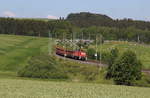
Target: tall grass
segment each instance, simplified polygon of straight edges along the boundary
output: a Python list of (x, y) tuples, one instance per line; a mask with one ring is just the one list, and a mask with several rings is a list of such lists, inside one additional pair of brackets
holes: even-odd
[(107, 85), (97, 84), (81, 83), (77, 83), (59, 82), (41, 81), (33, 80), (29, 80), (11, 79), (0, 79), (0, 94), (1, 98), (149, 98), (150, 95), (149, 90), (150, 92), (150, 88), (135, 87), (121, 86)]

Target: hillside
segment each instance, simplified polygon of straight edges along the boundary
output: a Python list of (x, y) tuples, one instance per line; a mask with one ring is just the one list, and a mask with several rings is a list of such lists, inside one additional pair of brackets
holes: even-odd
[(16, 79), (0, 79), (0, 94), (1, 98), (41, 98), (149, 98), (150, 95), (149, 90), (150, 92), (150, 88), (135, 87), (123, 86), (107, 85), (87, 83), (76, 83), (60, 82), (40, 81), (34, 80)]
[(31, 37), (23, 36), (7, 35), (0, 35), (0, 70), (16, 71), (26, 65), (27, 61), (31, 57), (35, 55), (37, 55), (41, 53), (47, 53), (48, 51), (48, 39), (46, 38)]
[[(41, 53), (48, 53), (48, 38), (31, 37), (27, 36), (23, 36), (7, 35), (0, 35), (0, 70), (16, 71), (21, 68), (25, 65), (27, 64), (27, 60), (31, 57), (35, 55), (37, 55)], [(138, 56), (139, 60), (140, 58), (143, 64), (143, 68), (148, 69), (150, 69), (150, 46), (146, 45), (137, 44), (133, 43), (123, 42), (108, 42), (103, 45), (98, 47), (104, 51), (109, 49), (110, 48), (115, 46), (119, 48), (121, 52), (122, 52), (127, 49), (131, 49), (131, 50), (135, 51)]]
[[(100, 98), (98, 97), (107, 98), (147, 98), (150, 96), (149, 92), (150, 88), (137, 87), (121, 86), (111, 85), (111, 81), (109, 81), (110, 83), (109, 85), (107, 80), (105, 82), (100, 74), (100, 78), (96, 83), (104, 83), (108, 85), (101, 84), (96, 84), (94, 83), (96, 82), (86, 83), (82, 83), (78, 80), (75, 80), (71, 82), (66, 80), (67, 81), (52, 80), (44, 79), (26, 78), (18, 77), (16, 73), (19, 69), (23, 67), (27, 64), (27, 60), (31, 58), (32, 56), (41, 54), (42, 53), (48, 53), (48, 38), (31, 37), (27, 36), (5, 35), (0, 35), (0, 45), (1, 43), (0, 50), (0, 96), (3, 98), (56, 98)], [(117, 47), (121, 50), (121, 52), (128, 48), (133, 49), (131, 50), (136, 50), (136, 52), (141, 59), (144, 64), (145, 68), (150, 68), (149, 61), (150, 48), (149, 46), (136, 44), (134, 43), (120, 42), (116, 41), (118, 42), (108, 42), (103, 45), (104, 46), (99, 46), (99, 49), (106, 51), (112, 47), (116, 46)], [(80, 74), (76, 79), (81, 78)], [(72, 67), (75, 68), (79, 68), (77, 67)]]
[(70, 22), (76, 26), (81, 27), (81, 28), (84, 27), (99, 26), (109, 27), (113, 27), (121, 29), (123, 28), (125, 29), (129, 27), (134, 27), (138, 29), (145, 30), (150, 30), (150, 22), (146, 21), (134, 20), (129, 18), (121, 19), (113, 19), (110, 17), (106, 15), (93, 13), (87, 12), (81, 12), (79, 13), (72, 13), (67, 16), (66, 20), (70, 21)]
[(98, 26), (103, 25), (107, 26), (109, 24), (106, 24), (110, 21), (113, 21), (111, 18), (105, 15), (99, 14), (95, 14), (87, 12), (83, 12), (79, 13), (72, 13), (68, 15), (67, 20), (70, 21), (71, 21), (71, 23), (80, 27), (88, 27), (92, 25)]

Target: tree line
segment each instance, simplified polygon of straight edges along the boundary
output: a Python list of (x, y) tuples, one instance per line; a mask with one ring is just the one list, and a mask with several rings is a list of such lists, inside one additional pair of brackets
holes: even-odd
[(150, 43), (150, 22), (139, 21), (135, 21), (130, 19), (120, 20), (114, 20), (109, 17), (105, 15), (94, 14), (88, 13), (80, 13), (78, 14), (69, 14), (67, 18), (66, 19), (52, 20), (45, 20), (47, 21), (40, 19), (42, 20), (34, 19), (26, 19), (6, 18), (0, 18), (0, 34), (9, 34), (20, 35), (33, 36), (37, 36), (48, 37), (50, 32), (51, 34), (51, 36), (61, 39), (64, 37), (65, 38), (72, 39), (70, 38), (87, 39), (95, 39), (97, 35), (99, 35), (103, 36), (103, 39), (106, 40), (121, 40), (134, 41), (144, 43)]
[(68, 34), (70, 27), (70, 23), (64, 20), (53, 20), (45, 21), (41, 19), (42, 20), (30, 19), (23, 19), (7, 18), (0, 18), (0, 34), (10, 34), (19, 35), (34, 36), (38, 36), (47, 37), (49, 36), (49, 32), (57, 33), (60, 32), (58, 33), (67, 32)]

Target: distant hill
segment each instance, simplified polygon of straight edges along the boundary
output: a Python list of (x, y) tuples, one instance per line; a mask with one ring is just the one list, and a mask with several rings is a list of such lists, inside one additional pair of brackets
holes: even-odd
[(101, 26), (108, 26), (109, 21), (111, 21), (112, 23), (113, 19), (105, 15), (100, 14), (96, 14), (87, 12), (81, 12), (79, 13), (72, 13), (68, 15), (67, 20), (71, 22), (71, 23), (80, 27), (88, 27), (92, 25)]
[(106, 15), (101, 14), (97, 14), (88, 12), (82, 12), (78, 13), (73, 13), (69, 14), (67, 18), (65, 19), (71, 22), (73, 24), (78, 27), (83, 27), (98, 26), (111, 27), (124, 28), (133, 27), (144, 30), (150, 30), (150, 22), (146, 21), (142, 21), (130, 19), (126, 18), (121, 20), (117, 19), (113, 19), (110, 17)]

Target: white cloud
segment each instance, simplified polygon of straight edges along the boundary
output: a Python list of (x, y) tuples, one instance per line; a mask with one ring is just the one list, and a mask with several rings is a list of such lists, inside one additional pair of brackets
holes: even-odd
[(8, 17), (15, 17), (16, 15), (16, 14), (10, 11), (5, 11), (4, 13), (3, 11), (3, 16)]
[(146, 16), (148, 17), (145, 17), (146, 22), (147, 21), (150, 21), (150, 17)]
[(47, 18), (50, 19), (58, 19), (58, 17), (50, 15), (48, 15)]

